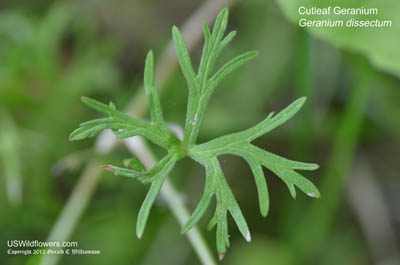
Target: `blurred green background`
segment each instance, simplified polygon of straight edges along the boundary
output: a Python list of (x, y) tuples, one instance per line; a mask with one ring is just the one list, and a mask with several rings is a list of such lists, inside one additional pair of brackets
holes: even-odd
[[(221, 157), (224, 171), (252, 232), (253, 242), (246, 243), (234, 226), (230, 223), (231, 246), (221, 264), (283, 265), (296, 264), (399, 264), (400, 185), (400, 4), (396, 0), (378, 3), (382, 15), (394, 19), (394, 26), (389, 29), (306, 31), (297, 27), (293, 9), (294, 1), (247, 0), (237, 2), (231, 9), (229, 28), (238, 30), (238, 35), (222, 56), (225, 60), (242, 51), (258, 50), (260, 55), (225, 81), (212, 98), (200, 134), (200, 142), (231, 132), (245, 129), (259, 122), (271, 111), (278, 111), (300, 96), (307, 96), (306, 106), (290, 122), (256, 141), (257, 145), (280, 155), (297, 160), (318, 162), (320, 169), (307, 175), (321, 191), (322, 199), (312, 200), (301, 193), (294, 201), (280, 180), (266, 169), (271, 203), (269, 216), (263, 219), (259, 213), (256, 190), (250, 170), (244, 161), (232, 156)], [(20, 239), (45, 241), (89, 161), (94, 158), (101, 162), (119, 164), (131, 154), (121, 144), (108, 155), (96, 154), (93, 148), (95, 140), (68, 142), (68, 135), (79, 123), (99, 116), (81, 104), (79, 97), (85, 95), (104, 101), (112, 100), (121, 109), (128, 106), (140, 88), (146, 51), (153, 48), (157, 62), (168, 43), (172, 24), (180, 26), (205, 2), (201, 1), (147, 1), (109, 0), (93, 1), (3, 0), (0, 4), (0, 265), (38, 264), (30, 256), (7, 256), (7, 240)], [(137, 182), (100, 171), (102, 175), (87, 207), (68, 240), (78, 242), (80, 248), (101, 250), (102, 255), (80, 255), (62, 256), (57, 264), (175, 264), (201, 264), (167, 206), (161, 200), (152, 210), (144, 237), (139, 241), (135, 234), (136, 215), (148, 188)], [(202, 194), (204, 182), (204, 169), (188, 160), (180, 161), (170, 178), (182, 195), (189, 210), (193, 210)], [(179, 70), (170, 75), (161, 98), (166, 120), (184, 125), (187, 91), (183, 76)], [(201, 231), (211, 249), (215, 253), (215, 232), (205, 231), (206, 217), (199, 222)], [(194, 47), (193, 60), (197, 66), (202, 42)], [(364, 1), (350, 0), (343, 5), (354, 6)], [(323, 5), (330, 1), (322, 0), (317, 3)]]

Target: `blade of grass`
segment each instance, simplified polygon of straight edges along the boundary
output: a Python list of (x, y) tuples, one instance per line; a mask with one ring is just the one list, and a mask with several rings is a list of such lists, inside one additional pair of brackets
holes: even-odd
[[(298, 221), (297, 225), (290, 237), (297, 254), (296, 258), (300, 262), (306, 260), (315, 249), (323, 245), (322, 243), (329, 230), (338, 207), (343, 191), (343, 185), (352, 163), (353, 159), (353, 155), (357, 147), (364, 118), (364, 112), (371, 87), (371, 81), (373, 77), (373, 72), (367, 62), (359, 58), (356, 62), (356, 79), (353, 87), (351, 88), (348, 102), (340, 120), (334, 143), (332, 152), (322, 179), (321, 187), (321, 191), (324, 195), (324, 200), (317, 201), (304, 213), (304, 217)], [(308, 232), (312, 230), (312, 236)]]

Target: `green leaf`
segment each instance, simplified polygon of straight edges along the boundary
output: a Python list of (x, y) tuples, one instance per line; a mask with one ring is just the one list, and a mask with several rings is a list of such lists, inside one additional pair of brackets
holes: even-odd
[(210, 79), (207, 89), (208, 90), (212, 91), (227, 75), (239, 67), (243, 65), (248, 62), (256, 56), (258, 55), (258, 52), (254, 51), (250, 51), (238, 56), (234, 58), (228, 62), (218, 70), (214, 76)]
[(221, 212), (218, 216), (217, 219), (217, 248), (219, 255), (224, 254), (226, 253), (226, 249), (229, 244), (228, 226), (226, 218), (226, 212), (222, 212), (222, 209)]
[(253, 156), (249, 155), (245, 155), (245, 156), (242, 155), (245, 159), (249, 165), (254, 176), (255, 181), (257, 189), (259, 202), (260, 211), (263, 217), (266, 217), (268, 213), (269, 209), (269, 197), (267, 183), (263, 172), (262, 167)]
[(236, 31), (232, 31), (221, 41), (219, 49), (218, 48), (217, 54), (220, 54), (225, 47), (233, 40), (237, 33)]
[(154, 61), (153, 52), (149, 51), (147, 55), (146, 60), (144, 74), (144, 85), (146, 94), (148, 98), (152, 122), (156, 123), (160, 125), (165, 125), (163, 117), (162, 109), (160, 101), (158, 95), (157, 88), (155, 84), (154, 71)]
[(216, 242), (217, 246), (217, 250), (219, 254), (221, 260), (226, 252), (227, 248), (229, 245), (229, 240), (228, 229), (227, 225), (226, 212), (222, 212), (222, 209), (221, 212), (218, 216), (217, 221)]
[(294, 184), (310, 197), (316, 198), (320, 197), (319, 191), (312, 182), (307, 179), (303, 177), (298, 173), (294, 171), (294, 169), (309, 170), (314, 170), (318, 168), (318, 164), (305, 163), (289, 160), (285, 158), (270, 153), (266, 151), (254, 146), (250, 146), (249, 151), (253, 153), (262, 164), (273, 172), (288, 184), (289, 189), (293, 197), (297, 197), (293, 186)]
[(212, 34), (215, 42), (219, 42), (222, 38), (226, 30), (228, 22), (229, 12), (227, 8), (224, 8), (217, 16), (213, 29), (213, 33)]
[(259, 158), (261, 162), (266, 163), (268, 163), (283, 164), (289, 168), (297, 170), (315, 170), (319, 168), (318, 164), (312, 163), (308, 163), (295, 161), (287, 159), (271, 153), (265, 150), (263, 150), (257, 147), (251, 146), (251, 152), (255, 153), (258, 158)]
[(295, 198), (296, 194), (295, 185), (310, 197), (317, 198), (320, 196), (318, 189), (307, 179), (303, 177), (293, 170), (314, 170), (318, 168), (318, 164), (300, 162), (287, 159), (261, 149), (251, 144), (253, 140), (279, 126), (296, 114), (304, 103), (306, 98), (300, 98), (291, 104), (275, 116), (271, 112), (264, 121), (245, 131), (228, 135), (215, 139), (203, 144), (191, 147), (189, 154), (192, 158), (202, 164), (206, 167), (206, 188), (202, 198), (194, 213), (185, 226), (185, 231), (191, 228), (200, 218), (204, 213), (211, 200), (212, 194), (209, 187), (210, 183), (214, 183), (213, 190), (216, 195), (217, 201), (217, 207), (215, 213), (208, 226), (209, 230), (217, 224), (217, 246), (218, 252), (223, 256), (229, 243), (226, 225), (226, 211), (230, 212), (243, 236), (249, 241), (250, 235), (247, 224), (239, 207), (225, 179), (216, 157), (222, 154), (231, 154), (243, 157), (249, 165), (254, 176), (257, 188), (260, 208), (260, 212), (264, 216), (268, 215), (269, 203), (269, 199), (267, 183), (263, 173), (262, 166), (265, 166), (273, 172), (284, 181), (288, 188), (292, 197)]
[(112, 115), (113, 108), (102, 103), (96, 100), (86, 97), (82, 96), (81, 99), (82, 102), (93, 109), (94, 109), (100, 112), (110, 115)]
[(274, 165), (273, 163), (269, 163), (271, 164), (268, 164), (268, 168), (272, 171), (288, 184), (294, 185), (296, 186), (309, 196), (315, 198), (319, 198), (320, 194), (318, 190), (312, 182), (307, 179), (303, 177), (298, 173), (293, 170), (288, 169), (287, 167), (283, 167), (279, 165)]
[(146, 176), (146, 173), (142, 171), (138, 171), (125, 168), (118, 167), (110, 165), (106, 165), (102, 167), (105, 169), (113, 173), (118, 176), (119, 175), (134, 178), (142, 178)]
[(127, 124), (120, 122), (118, 122), (113, 120), (109, 120), (99, 124), (95, 124), (95, 123), (87, 125), (82, 126), (78, 128), (71, 133), (70, 138), (71, 141), (80, 140), (96, 136), (98, 133), (105, 129), (113, 129), (113, 130), (118, 138), (122, 132), (126, 132), (129, 131), (129, 135), (132, 136), (139, 134), (140, 128)]
[[(216, 225), (218, 221), (216, 216), (216, 212), (214, 215), (210, 220), (207, 226), (207, 230), (211, 231), (215, 225)], [(217, 212), (217, 209), (216, 210)]]
[(134, 157), (131, 158), (122, 160), (126, 168), (127, 167), (128, 167), (136, 171), (141, 172), (145, 172), (146, 170), (145, 166), (143, 164), (138, 158)]
[(103, 124), (108, 122), (111, 120), (108, 118), (99, 118), (101, 119), (97, 119), (84, 122), (79, 125), (81, 127), (89, 126), (87, 127), (89, 127)]
[(254, 157), (259, 165), (263, 165), (269, 169), (282, 179), (287, 185), (292, 196), (294, 199), (296, 196), (296, 192), (294, 186), (295, 185), (301, 189), (305, 193), (309, 196), (315, 198), (319, 198), (320, 196), (319, 192), (312, 182), (298, 174), (294, 169), (310, 170), (314, 170), (318, 168), (317, 164), (299, 162), (286, 159), (276, 155), (268, 152), (250, 144), (246, 143), (241, 145), (235, 146), (225, 152), (241, 156), (247, 160), (249, 156)]
[(105, 129), (108, 129), (108, 126), (105, 124), (100, 124), (98, 125), (88, 125), (80, 127), (76, 129), (71, 133), (69, 138), (70, 140), (71, 141), (82, 140), (82, 139), (94, 137), (96, 135), (101, 131)]
[(198, 92), (197, 91), (196, 76), (194, 71), (192, 65), (188, 51), (184, 40), (179, 30), (175, 25), (172, 30), (173, 39), (177, 54), (178, 60), (180, 64), (183, 73), (185, 77), (189, 87), (189, 90), (194, 93)]
[(136, 232), (137, 236), (139, 239), (142, 237), (147, 221), (149, 214), (156, 197), (160, 191), (163, 183), (165, 179), (157, 179), (156, 181), (152, 182), (151, 186), (145, 198), (139, 211), (137, 223), (136, 228)]
[(299, 111), (306, 101), (306, 96), (298, 99), (292, 103), (287, 107), (276, 115), (269, 115), (264, 121), (249, 129), (243, 132), (243, 136), (245, 136), (247, 141), (252, 141), (257, 138), (269, 132), (278, 127), (287, 121), (295, 115)]
[(295, 186), (292, 184), (285, 181), (285, 185), (286, 184), (293, 199), (296, 199), (296, 193)]
[(100, 102), (96, 100), (86, 97), (81, 97), (82, 102), (86, 104), (88, 106), (98, 111), (106, 114), (118, 121), (124, 122), (128, 122), (130, 124), (137, 126), (146, 126), (146, 123), (133, 118), (123, 113), (116, 110), (114, 104), (110, 102), (110, 105), (107, 105)]
[(268, 168), (278, 176), (287, 184), (292, 196), (295, 198), (296, 196), (294, 185), (301, 189), (305, 193), (309, 196), (315, 198), (319, 198), (320, 194), (318, 190), (312, 182), (307, 179), (303, 177), (298, 173), (293, 170), (295, 169), (310, 170), (314, 170), (318, 168), (318, 165), (310, 163), (305, 163), (294, 161), (289, 160), (268, 152), (257, 147), (250, 145), (238, 147), (234, 147), (238, 150), (230, 152), (238, 155), (247, 154), (243, 157), (246, 159), (248, 153), (252, 155), (258, 160), (258, 163)]
[(205, 143), (196, 146), (191, 148), (192, 153), (206, 152), (210, 154), (218, 155), (221, 154), (221, 151), (239, 142), (250, 142), (259, 137), (269, 132), (277, 127), (281, 125), (288, 120), (298, 112), (304, 103), (306, 99), (304, 96), (291, 104), (275, 116), (273, 116), (273, 113), (270, 113), (265, 120), (247, 130), (230, 134), (217, 138)]
[(206, 188), (201, 201), (193, 214), (189, 220), (185, 225), (183, 231), (187, 231), (198, 221), (205, 211), (210, 202), (213, 192), (216, 196), (217, 202), (215, 214), (208, 227), (210, 229), (217, 223), (217, 246), (218, 252), (222, 254), (226, 252), (226, 247), (229, 246), (229, 241), (227, 223), (227, 212), (229, 211), (241, 233), (246, 240), (250, 242), (251, 238), (247, 223), (240, 208), (233, 195), (226, 181), (219, 163), (216, 157), (200, 157), (202, 156), (194, 158), (206, 167)]
[[(156, 168), (153, 172), (150, 170), (153, 180), (151, 186), (141, 207), (139, 211), (136, 229), (137, 236), (139, 239), (142, 237), (147, 221), (151, 208), (167, 176), (174, 166), (177, 160), (177, 156), (174, 154), (169, 154), (164, 158), (153, 168)], [(163, 165), (158, 167), (157, 165)]]
[(233, 195), (233, 194), (226, 181), (224, 175), (217, 158), (212, 158), (210, 162), (213, 168), (215, 181), (215, 189), (217, 200), (217, 205), (223, 209), (217, 209), (223, 211), (224, 209), (229, 210), (243, 237), (248, 241), (250, 240), (250, 233), (247, 224), (241, 211)]
[(211, 44), (211, 35), (209, 27), (207, 23), (208, 22), (203, 21), (202, 26), (203, 24), (203, 30), (205, 38), (202, 54), (199, 66), (198, 74), (198, 78), (203, 80), (200, 81), (204, 81), (206, 79), (202, 78), (205, 76), (205, 67), (206, 69), (208, 59), (210, 55)]
[[(203, 93), (207, 86), (207, 81), (209, 76), (213, 70), (217, 59), (220, 54), (222, 50), (221, 43), (222, 38), (226, 30), (228, 21), (229, 13), (227, 8), (224, 8), (218, 15), (215, 22), (211, 36), (209, 36), (209, 31), (208, 26), (205, 30), (205, 36), (209, 38), (209, 43), (205, 55), (203, 50), (202, 62), (204, 57), (204, 69), (201, 67), (202, 63), (200, 65), (199, 77), (200, 81), (200, 91)], [(229, 38), (233, 38), (231, 35)]]
[(193, 228), (205, 213), (215, 195), (216, 203), (214, 214), (208, 225), (209, 231), (216, 225), (216, 246), (221, 260), (229, 246), (228, 223), (228, 213), (231, 215), (240, 232), (247, 241), (251, 240), (249, 229), (243, 214), (227, 182), (217, 157), (222, 154), (232, 154), (244, 158), (249, 165), (256, 184), (261, 215), (267, 216), (269, 208), (269, 197), (267, 184), (262, 167), (268, 168), (284, 181), (294, 199), (297, 187), (308, 195), (315, 198), (320, 196), (319, 192), (312, 182), (300, 175), (294, 170), (314, 170), (318, 168), (317, 164), (294, 161), (284, 158), (250, 144), (253, 140), (271, 131), (284, 123), (297, 113), (305, 102), (305, 98), (298, 99), (276, 115), (270, 113), (263, 121), (249, 129), (223, 136), (196, 146), (196, 141), (208, 102), (215, 87), (230, 73), (256, 56), (257, 52), (247, 52), (230, 60), (211, 76), (218, 57), (224, 48), (233, 40), (236, 32), (231, 32), (224, 38), (227, 26), (228, 16), (228, 10), (224, 9), (218, 14), (211, 34), (208, 24), (203, 21), (203, 28), (205, 40), (197, 76), (194, 71), (185, 42), (177, 27), (173, 27), (172, 34), (180, 66), (188, 84), (189, 92), (184, 138), (182, 142), (175, 137), (165, 124), (155, 82), (154, 71), (154, 59), (152, 51), (147, 54), (144, 75), (145, 90), (149, 101), (152, 122), (148, 123), (138, 120), (118, 111), (112, 102), (108, 105), (102, 103), (95, 100), (83, 97), (82, 101), (91, 108), (106, 114), (108, 118), (102, 118), (82, 123), (70, 136), (71, 140), (78, 140), (94, 136), (104, 129), (111, 129), (117, 138), (124, 138), (136, 135), (141, 135), (167, 150), (168, 154), (147, 172), (141, 162), (135, 158), (124, 160), (124, 164), (131, 169), (108, 165), (103, 167), (115, 174), (137, 179), (144, 183), (152, 183), (139, 211), (136, 229), (137, 237), (142, 236), (153, 204), (167, 176), (177, 161), (186, 155), (204, 166), (206, 170), (205, 186), (203, 194), (193, 213), (182, 229), (183, 234)]
[(250, 232), (246, 221), (241, 210), (232, 193), (230, 192), (231, 199), (230, 204), (228, 209), (232, 216), (243, 237), (247, 240), (246, 241), (250, 242), (251, 240)]
[[(149, 94), (150, 94), (149, 99), (153, 101), (153, 109), (158, 105), (159, 109), (154, 109), (153, 115), (157, 123), (150, 124), (133, 118), (117, 110), (113, 102), (107, 105), (93, 99), (85, 97), (80, 98), (85, 104), (94, 109), (106, 114), (110, 117), (106, 118), (97, 119), (80, 124), (80, 127), (73, 131), (70, 135), (70, 139), (71, 141), (84, 139), (89, 137), (93, 137), (103, 130), (106, 129), (111, 129), (117, 138), (126, 138), (138, 135), (144, 136), (145, 137), (154, 143), (166, 149), (179, 142), (175, 135), (167, 128), (162, 118), (161, 107), (153, 87)], [(151, 74), (146, 73), (147, 81), (151, 83)], [(151, 65), (151, 54), (148, 60), (148, 66)]]
[(212, 183), (213, 179), (212, 175), (208, 175), (212, 173), (210, 172), (209, 171), (206, 175), (206, 180), (205, 189), (201, 199), (196, 208), (187, 222), (186, 222), (181, 231), (183, 233), (185, 233), (191, 229), (200, 219), (204, 214), (211, 202), (213, 195), (214, 194), (212, 188), (213, 190)]

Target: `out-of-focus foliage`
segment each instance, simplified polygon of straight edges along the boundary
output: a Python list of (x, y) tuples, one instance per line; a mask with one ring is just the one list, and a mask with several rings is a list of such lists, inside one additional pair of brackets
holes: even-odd
[[(235, 229), (230, 230), (231, 249), (222, 264), (317, 264), (326, 265), (349, 264), (399, 264), (399, 208), (400, 98), (398, 71), (398, 23), (387, 29), (364, 36), (363, 29), (355, 30), (350, 34), (328, 30), (325, 37), (320, 32), (300, 30), (286, 11), (295, 1), (245, 0), (232, 7), (230, 28), (237, 30), (240, 37), (230, 44), (221, 58), (225, 60), (244, 50), (259, 50), (259, 56), (238, 73), (225, 79), (210, 101), (199, 136), (199, 143), (248, 127), (265, 118), (265, 113), (281, 109), (295, 98), (307, 95), (307, 103), (290, 123), (256, 140), (254, 144), (277, 154), (317, 162), (321, 170), (307, 173), (321, 190), (322, 198), (312, 202), (299, 192), (294, 202), (278, 178), (268, 178), (269, 196), (272, 202), (267, 219), (260, 218), (257, 191), (250, 167), (241, 158), (223, 154), (218, 159), (252, 232), (252, 244), (247, 244)], [(169, 29), (175, 24), (180, 26), (200, 5), (200, 1), (133, 1), (129, 0), (77, 1), (59, 1), (54, 5), (47, 0), (27, 1), (6, 1), (0, 3), (0, 105), (1, 111), (0, 142), (9, 143), (0, 147), (0, 264), (23, 265), (30, 257), (6, 255), (6, 239), (45, 240), (76, 184), (86, 163), (93, 154), (90, 141), (75, 143), (68, 142), (68, 135), (82, 120), (99, 118), (96, 113), (85, 108), (79, 101), (81, 95), (111, 100), (121, 107), (131, 100), (143, 74), (144, 51), (154, 47), (158, 55), (170, 39)], [(200, 264), (185, 236), (178, 234), (181, 229), (162, 200), (156, 200), (145, 233), (140, 241), (135, 238), (135, 221), (146, 191), (141, 184), (107, 174), (103, 176), (85, 212), (75, 228), (70, 240), (78, 242), (81, 249), (101, 249), (101, 255), (61, 256), (59, 264), (91, 264), (196, 265)], [(187, 207), (193, 210), (201, 197), (204, 185), (204, 169), (183, 158), (169, 178), (189, 196), (184, 197)], [(181, 73), (175, 72), (160, 98), (166, 121), (183, 124), (187, 101), (186, 83)], [(353, 170), (361, 165), (368, 165), (368, 173), (374, 180), (375, 193), (381, 194), (381, 204), (374, 204), (380, 199), (367, 192), (356, 193), (348, 181), (355, 175), (364, 181), (365, 175)], [(22, 197), (19, 207), (13, 207), (6, 192), (6, 179), (10, 176), (8, 167), (20, 172)], [(396, 1), (363, 1), (381, 8), (381, 15), (398, 21)], [(113, 153), (100, 161), (115, 164), (132, 155), (119, 146)], [(194, 65), (199, 61), (201, 50), (198, 45), (191, 54)], [(203, 233), (211, 248), (215, 248), (215, 237), (210, 233)], [(340, 1), (340, 5), (358, 5), (359, 1)], [(159, 158), (166, 154), (150, 145)], [(352, 199), (356, 194), (364, 196), (357, 202)], [(198, 224), (202, 230), (207, 224), (201, 219)], [(213, 211), (205, 211), (205, 218), (212, 217)], [(15, 126), (5, 127), (5, 119)], [(267, 178), (274, 173), (264, 169)], [(359, 214), (367, 210), (367, 219)], [(376, 205), (384, 206), (377, 212)], [(319, 0), (315, 4), (328, 2)]]
[(20, 153), (22, 149), (19, 133), (16, 126), (14, 122), (8, 113), (4, 109), (0, 114), (0, 122), (1, 126), (0, 137), (0, 158), (1, 166), (3, 173), (4, 179), (6, 186), (6, 192), (9, 202), (15, 206), (17, 206), (21, 203), (22, 197), (22, 183)]
[[(16, 170), (22, 170), (25, 175), (29, 167), (35, 167), (41, 162), (30, 159), (32, 152), (46, 152), (50, 154), (64, 153), (71, 148), (65, 138), (68, 132), (67, 128), (72, 125), (72, 119), (63, 113), (79, 112), (79, 108), (70, 109), (74, 101), (83, 93), (104, 92), (118, 85), (118, 74), (112, 63), (111, 57), (115, 49), (109, 41), (94, 42), (95, 27), (88, 16), (85, 20), (79, 18), (73, 5), (61, 3), (53, 6), (46, 14), (40, 17), (29, 16), (15, 10), (7, 10), (0, 13), (0, 106), (8, 110), (9, 119), (14, 119), (21, 127), (20, 132), (12, 137), (19, 137), (19, 151), (23, 147), (27, 152), (4, 156), (6, 160), (13, 158), (14, 163), (6, 163), (5, 170), (9, 171), (11, 166)], [(16, 161), (22, 159), (24, 163), (17, 167)], [(4, 122), (6, 135), (9, 122)], [(16, 149), (18, 145), (11, 145)], [(29, 163), (35, 162), (36, 166)]]
[[(339, 2), (328, 0), (305, 0), (301, 1), (295, 0), (277, 0), (285, 14), (293, 23), (298, 24), (300, 18), (306, 18), (309, 20), (327, 19), (336, 20), (347, 20), (351, 18), (359, 20), (371, 20), (392, 21), (392, 26), (387, 28), (373, 27), (314, 27), (310, 29), (311, 33), (320, 38), (327, 41), (340, 48), (363, 54), (370, 59), (373, 64), (378, 68), (388, 72), (400, 75), (400, 55), (398, 47), (400, 46), (400, 16), (398, 15), (400, 11), (400, 3), (396, 0), (381, 1), (369, 0), (348, 0)], [(324, 8), (339, 6), (345, 8), (376, 8), (379, 14), (373, 15), (337, 15), (331, 10), (331, 15), (307, 15), (303, 16), (299, 14), (299, 7), (302, 6), (309, 8), (315, 7)]]

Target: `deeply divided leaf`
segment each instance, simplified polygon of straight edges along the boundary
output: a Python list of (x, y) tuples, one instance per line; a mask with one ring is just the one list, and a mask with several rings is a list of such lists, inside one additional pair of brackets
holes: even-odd
[(136, 158), (124, 160), (125, 168), (108, 165), (103, 167), (117, 175), (133, 178), (151, 185), (139, 211), (136, 227), (137, 237), (142, 237), (152, 206), (165, 180), (177, 161), (185, 156), (190, 157), (205, 167), (205, 187), (201, 198), (193, 213), (181, 230), (184, 234), (196, 225), (205, 213), (215, 197), (215, 210), (207, 228), (211, 231), (216, 225), (216, 244), (220, 260), (224, 257), (226, 251), (229, 246), (228, 217), (232, 217), (241, 234), (247, 241), (251, 240), (250, 232), (242, 211), (227, 182), (218, 159), (219, 155), (230, 154), (242, 157), (248, 164), (252, 173), (257, 189), (260, 211), (262, 216), (267, 216), (270, 204), (266, 178), (263, 171), (263, 167), (267, 168), (280, 178), (287, 186), (292, 197), (296, 198), (296, 187), (311, 197), (316, 198), (320, 197), (320, 193), (313, 183), (299, 174), (296, 170), (314, 170), (318, 168), (317, 164), (293, 161), (271, 153), (252, 144), (254, 140), (266, 134), (286, 122), (297, 113), (305, 102), (304, 97), (295, 101), (277, 114), (271, 113), (262, 121), (249, 129), (219, 137), (203, 144), (195, 144), (208, 102), (214, 90), (230, 73), (251, 60), (258, 54), (254, 51), (246, 52), (230, 60), (219, 69), (214, 70), (218, 58), (222, 51), (235, 37), (237, 31), (232, 31), (224, 37), (227, 28), (228, 18), (228, 11), (225, 7), (218, 15), (211, 31), (207, 23), (203, 21), (203, 29), (205, 38), (204, 45), (197, 74), (195, 73), (184, 38), (177, 27), (172, 27), (172, 34), (178, 60), (189, 89), (187, 112), (184, 135), (184, 140), (180, 140), (170, 131), (164, 121), (162, 109), (155, 81), (154, 68), (154, 56), (152, 50), (147, 54), (144, 72), (144, 85), (150, 109), (151, 122), (141, 121), (117, 110), (113, 103), (105, 104), (89, 98), (82, 97), (82, 101), (90, 107), (108, 116), (82, 123), (70, 136), (70, 140), (79, 140), (94, 136), (106, 129), (111, 129), (117, 138), (124, 138), (140, 135), (167, 150), (168, 154), (149, 170)]

